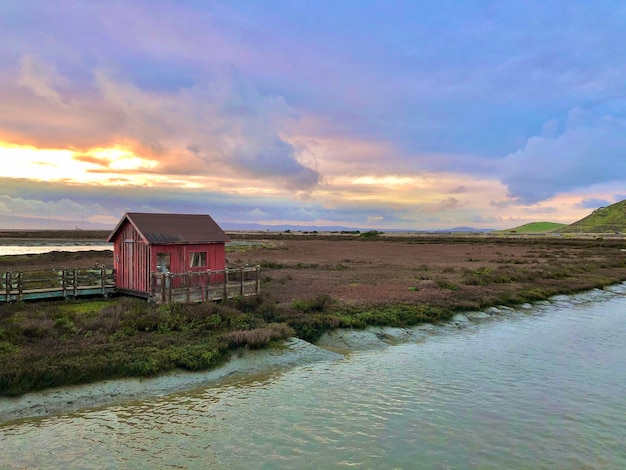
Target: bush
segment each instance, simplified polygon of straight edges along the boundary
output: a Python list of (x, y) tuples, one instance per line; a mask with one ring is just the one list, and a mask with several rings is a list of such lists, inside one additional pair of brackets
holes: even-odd
[(309, 299), (303, 300), (294, 300), (292, 303), (293, 308), (304, 313), (318, 312), (322, 312), (328, 307), (332, 304), (333, 300), (329, 295), (325, 294), (319, 294), (314, 297)]
[(380, 232), (375, 230), (371, 230), (360, 234), (361, 239), (370, 240), (378, 238), (379, 234), (381, 234), (384, 232)]
[(291, 316), (288, 320), (289, 326), (293, 328), (297, 337), (303, 340), (313, 343), (317, 341), (321, 337), (323, 333), (337, 327), (343, 326), (341, 320), (331, 315), (326, 315), (314, 314), (308, 315), (302, 314), (298, 316)]
[(295, 333), (294, 329), (283, 323), (273, 323), (264, 328), (249, 330), (240, 330), (229, 332), (222, 337), (227, 343), (229, 347), (233, 348), (245, 346), (252, 349), (259, 348), (267, 345), (272, 341), (285, 339), (294, 335)]

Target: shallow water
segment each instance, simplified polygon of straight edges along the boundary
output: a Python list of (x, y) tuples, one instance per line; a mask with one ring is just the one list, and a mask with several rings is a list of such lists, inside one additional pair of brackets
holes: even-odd
[(4, 239), (0, 239), (0, 256), (9, 255), (38, 254), (46, 253), (54, 251), (65, 251), (72, 252), (94, 250), (113, 250), (113, 243), (76, 241), (70, 241), (62, 242), (58, 241), (28, 240)]
[(621, 285), (617, 295), (601, 293), (569, 299), (564, 297), (524, 310), (493, 316), (494, 320), (431, 329), (423, 340), (349, 355), (341, 360), (316, 363), (276, 373), (229, 381), (175, 395), (53, 417), (18, 421), (0, 427), (0, 468), (428, 468), (575, 468), (626, 469), (626, 286)]

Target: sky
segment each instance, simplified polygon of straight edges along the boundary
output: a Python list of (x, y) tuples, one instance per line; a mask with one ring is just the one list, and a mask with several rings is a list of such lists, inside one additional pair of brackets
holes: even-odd
[(110, 0), (1, 0), (0, 5), (0, 224), (9, 225), (17, 218), (77, 221), (114, 226), (125, 212), (203, 213), (228, 228), (241, 224), (348, 227), (372, 229), (434, 230), (463, 226), (503, 229), (541, 220), (571, 224), (598, 208), (626, 199), (626, 3), (620, 0), (464, 0), (351, 0), (218, 0)]

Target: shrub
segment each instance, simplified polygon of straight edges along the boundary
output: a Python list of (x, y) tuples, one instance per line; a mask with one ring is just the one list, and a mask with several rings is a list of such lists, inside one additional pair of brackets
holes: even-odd
[(273, 323), (264, 328), (260, 328), (251, 330), (238, 330), (230, 332), (224, 335), (223, 338), (227, 343), (229, 347), (234, 348), (243, 346), (254, 349), (262, 347), (267, 345), (271, 342), (276, 340), (285, 339), (294, 335), (295, 333), (294, 329), (283, 323)]
[(314, 297), (309, 299), (303, 300), (293, 300), (292, 305), (295, 309), (305, 313), (316, 312), (322, 312), (328, 307), (332, 304), (333, 300), (329, 295), (325, 294), (319, 294)]
[(371, 230), (360, 234), (360, 237), (365, 240), (369, 240), (376, 239), (379, 235), (383, 233), (375, 230)]
[(458, 285), (446, 279), (437, 279), (439, 280), (435, 280), (436, 284), (442, 289), (451, 290), (451, 291), (455, 291), (459, 289)]
[(274, 269), (281, 269), (285, 267), (282, 263), (278, 263), (274, 261), (263, 260), (258, 263), (258, 264), (261, 268)]
[(344, 326), (341, 319), (330, 315), (320, 314), (302, 314), (298, 315), (293, 315), (289, 317), (288, 322), (289, 326), (292, 327), (295, 332), (295, 336), (306, 341), (314, 343), (316, 341), (321, 337), (323, 333), (337, 327)]

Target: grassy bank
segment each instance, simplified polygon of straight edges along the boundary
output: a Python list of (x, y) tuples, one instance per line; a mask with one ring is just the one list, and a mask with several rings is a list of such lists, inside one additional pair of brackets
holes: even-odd
[[(551, 239), (538, 246), (536, 241), (528, 242), (521, 251), (518, 244), (472, 241), (473, 245), (462, 245), (454, 261), (452, 244), (432, 244), (424, 249), (410, 243), (363, 242), (358, 250), (343, 242), (337, 242), (335, 258), (330, 255), (330, 245), (322, 245), (315, 263), (310, 260), (312, 245), (279, 245), (238, 253), (242, 261), (263, 265), (262, 296), (231, 299), (227, 302), (164, 306), (150, 305), (144, 300), (121, 297), (109, 300), (30, 302), (0, 305), (0, 396), (18, 395), (28, 391), (123, 377), (148, 377), (175, 369), (204, 370), (218, 366), (239, 348), (261, 348), (277, 344), (292, 335), (314, 343), (325, 331), (335, 328), (364, 328), (370, 325), (405, 326), (448, 320), (458, 312), (477, 310), (499, 305), (513, 305), (547, 299), (555, 294), (569, 294), (626, 281), (626, 256), (616, 243), (599, 240), (586, 242), (576, 241), (557, 244)], [(359, 301), (337, 294), (337, 287), (377, 293)], [(395, 246), (406, 251), (391, 265), (365, 263), (378, 253), (389, 263)], [(425, 264), (427, 250), (436, 250), (432, 253), (431, 264)], [(410, 253), (421, 253), (421, 259), (409, 259)]]
[(64, 385), (87, 383), (110, 378), (151, 376), (176, 368), (191, 370), (211, 369), (224, 361), (232, 351), (241, 347), (259, 348), (294, 335), (294, 331), (285, 324), (266, 322), (261, 315), (239, 310), (232, 304), (218, 304), (210, 303), (163, 306), (150, 305), (140, 299), (119, 298), (107, 301), (46, 302), (5, 304), (0, 307), (0, 395), (16, 395), (29, 391)]

